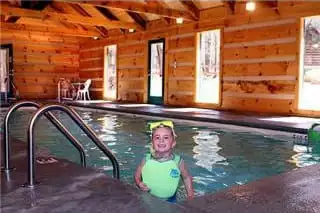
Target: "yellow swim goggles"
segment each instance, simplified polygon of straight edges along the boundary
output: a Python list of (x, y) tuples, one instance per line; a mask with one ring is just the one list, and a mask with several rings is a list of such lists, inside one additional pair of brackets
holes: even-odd
[(166, 127), (171, 128), (173, 136), (176, 137), (177, 137), (174, 130), (174, 126), (172, 121), (166, 120), (165, 121), (161, 121), (153, 122), (149, 123), (149, 127), (151, 132), (153, 132), (154, 129), (161, 127)]
[(153, 122), (149, 123), (149, 127), (151, 131), (156, 128), (161, 127), (169, 127), (173, 129), (174, 127), (173, 122), (168, 120), (163, 121)]

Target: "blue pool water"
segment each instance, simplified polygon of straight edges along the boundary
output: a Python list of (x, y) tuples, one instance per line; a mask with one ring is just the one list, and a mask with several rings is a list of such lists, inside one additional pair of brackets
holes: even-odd
[[(300, 166), (315, 163), (311, 154), (307, 153), (304, 148), (298, 152), (293, 147), (292, 136), (284, 134), (271, 134), (262, 130), (258, 131), (251, 129), (219, 125), (212, 126), (201, 124), (176, 121), (175, 126), (177, 137), (176, 153), (180, 154), (186, 162), (194, 180), (195, 191), (198, 196), (207, 193), (213, 193), (221, 189), (238, 184), (242, 184), (265, 177), (270, 176), (294, 169)], [(149, 149), (149, 133), (147, 127), (147, 122), (154, 119), (125, 115), (79, 110), (78, 112), (84, 120), (96, 133), (99, 137), (115, 154), (119, 161), (121, 170), (120, 174), (122, 180), (133, 183), (133, 175), (136, 167)], [(36, 125), (36, 144), (49, 149), (51, 153), (58, 157), (68, 159), (79, 164), (79, 155), (62, 134), (58, 131), (43, 117)], [(104, 155), (70, 119), (61, 113), (53, 113), (60, 118), (62, 122), (76, 137), (85, 146), (88, 165), (102, 170), (111, 175), (112, 165)], [(21, 112), (17, 111), (10, 123), (12, 136), (26, 142), (26, 126), (33, 110)], [(0, 110), (1, 124), (4, 116), (5, 110)]]

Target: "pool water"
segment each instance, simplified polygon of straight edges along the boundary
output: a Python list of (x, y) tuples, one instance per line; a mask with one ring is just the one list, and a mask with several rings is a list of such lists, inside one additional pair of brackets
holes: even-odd
[[(178, 137), (175, 152), (184, 159), (193, 178), (196, 195), (202, 195), (206, 193), (213, 193), (219, 190), (238, 184), (244, 184), (251, 181), (274, 175), (303, 166), (317, 163), (318, 159), (313, 158), (312, 154), (306, 152), (305, 146), (299, 154), (292, 144), (292, 135), (267, 133), (262, 130), (253, 132), (254, 129), (221, 125), (212, 125), (175, 121), (175, 131)], [(83, 119), (95, 132), (99, 137), (112, 151), (120, 162), (120, 175), (122, 180), (130, 183), (134, 182), (133, 176), (136, 168), (144, 156), (149, 150), (150, 133), (147, 127), (148, 122), (155, 119), (117, 114), (106, 112), (87, 111), (79, 110), (79, 114)], [(37, 145), (48, 148), (55, 156), (79, 163), (79, 153), (57, 129), (43, 117), (36, 125), (36, 133), (35, 140)], [(58, 112), (53, 112), (85, 147), (88, 166), (102, 170), (111, 176), (112, 172), (111, 163), (87, 136), (65, 114)], [(11, 135), (19, 140), (26, 141), (26, 127), (33, 110), (28, 111), (17, 111), (10, 122)], [(1, 124), (6, 110), (0, 110)]]

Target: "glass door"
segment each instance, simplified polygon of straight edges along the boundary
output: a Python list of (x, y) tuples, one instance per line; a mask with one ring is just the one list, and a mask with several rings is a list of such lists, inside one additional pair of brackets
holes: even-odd
[(163, 105), (164, 82), (164, 57), (165, 45), (165, 41), (163, 38), (161, 39), (149, 41), (148, 48), (149, 52), (148, 69), (148, 103), (161, 105), (162, 103)]
[(0, 52), (0, 98), (6, 102), (9, 97), (12, 97), (13, 85), (13, 81), (12, 77), (13, 73), (13, 56), (12, 47), (11, 43), (6, 45), (1, 45)]

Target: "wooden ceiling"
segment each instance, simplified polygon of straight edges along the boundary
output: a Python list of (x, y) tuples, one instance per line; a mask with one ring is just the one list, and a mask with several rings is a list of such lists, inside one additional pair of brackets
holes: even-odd
[[(24, 0), (8, 0), (6, 1), (1, 1), (1, 25), (10, 28), (27, 30), (46, 29), (50, 32), (50, 30), (58, 31), (69, 36), (84, 37), (91, 37), (96, 36), (100, 38), (107, 37), (113, 31), (117, 31), (121, 33), (128, 33), (128, 29), (134, 29), (137, 31), (142, 31), (146, 30), (147, 24), (150, 21), (159, 19), (168, 24), (175, 23), (175, 19), (179, 17), (184, 18), (185, 22), (197, 21), (201, 10), (221, 6), (225, 3), (220, 0), (209, 1), (197, 0), (124, 0), (120, 1), (110, 0), (96, 0), (83, 1), (73, 0), (40, 0), (36, 1)], [(230, 7), (235, 0), (230, 0), (229, 5)]]

